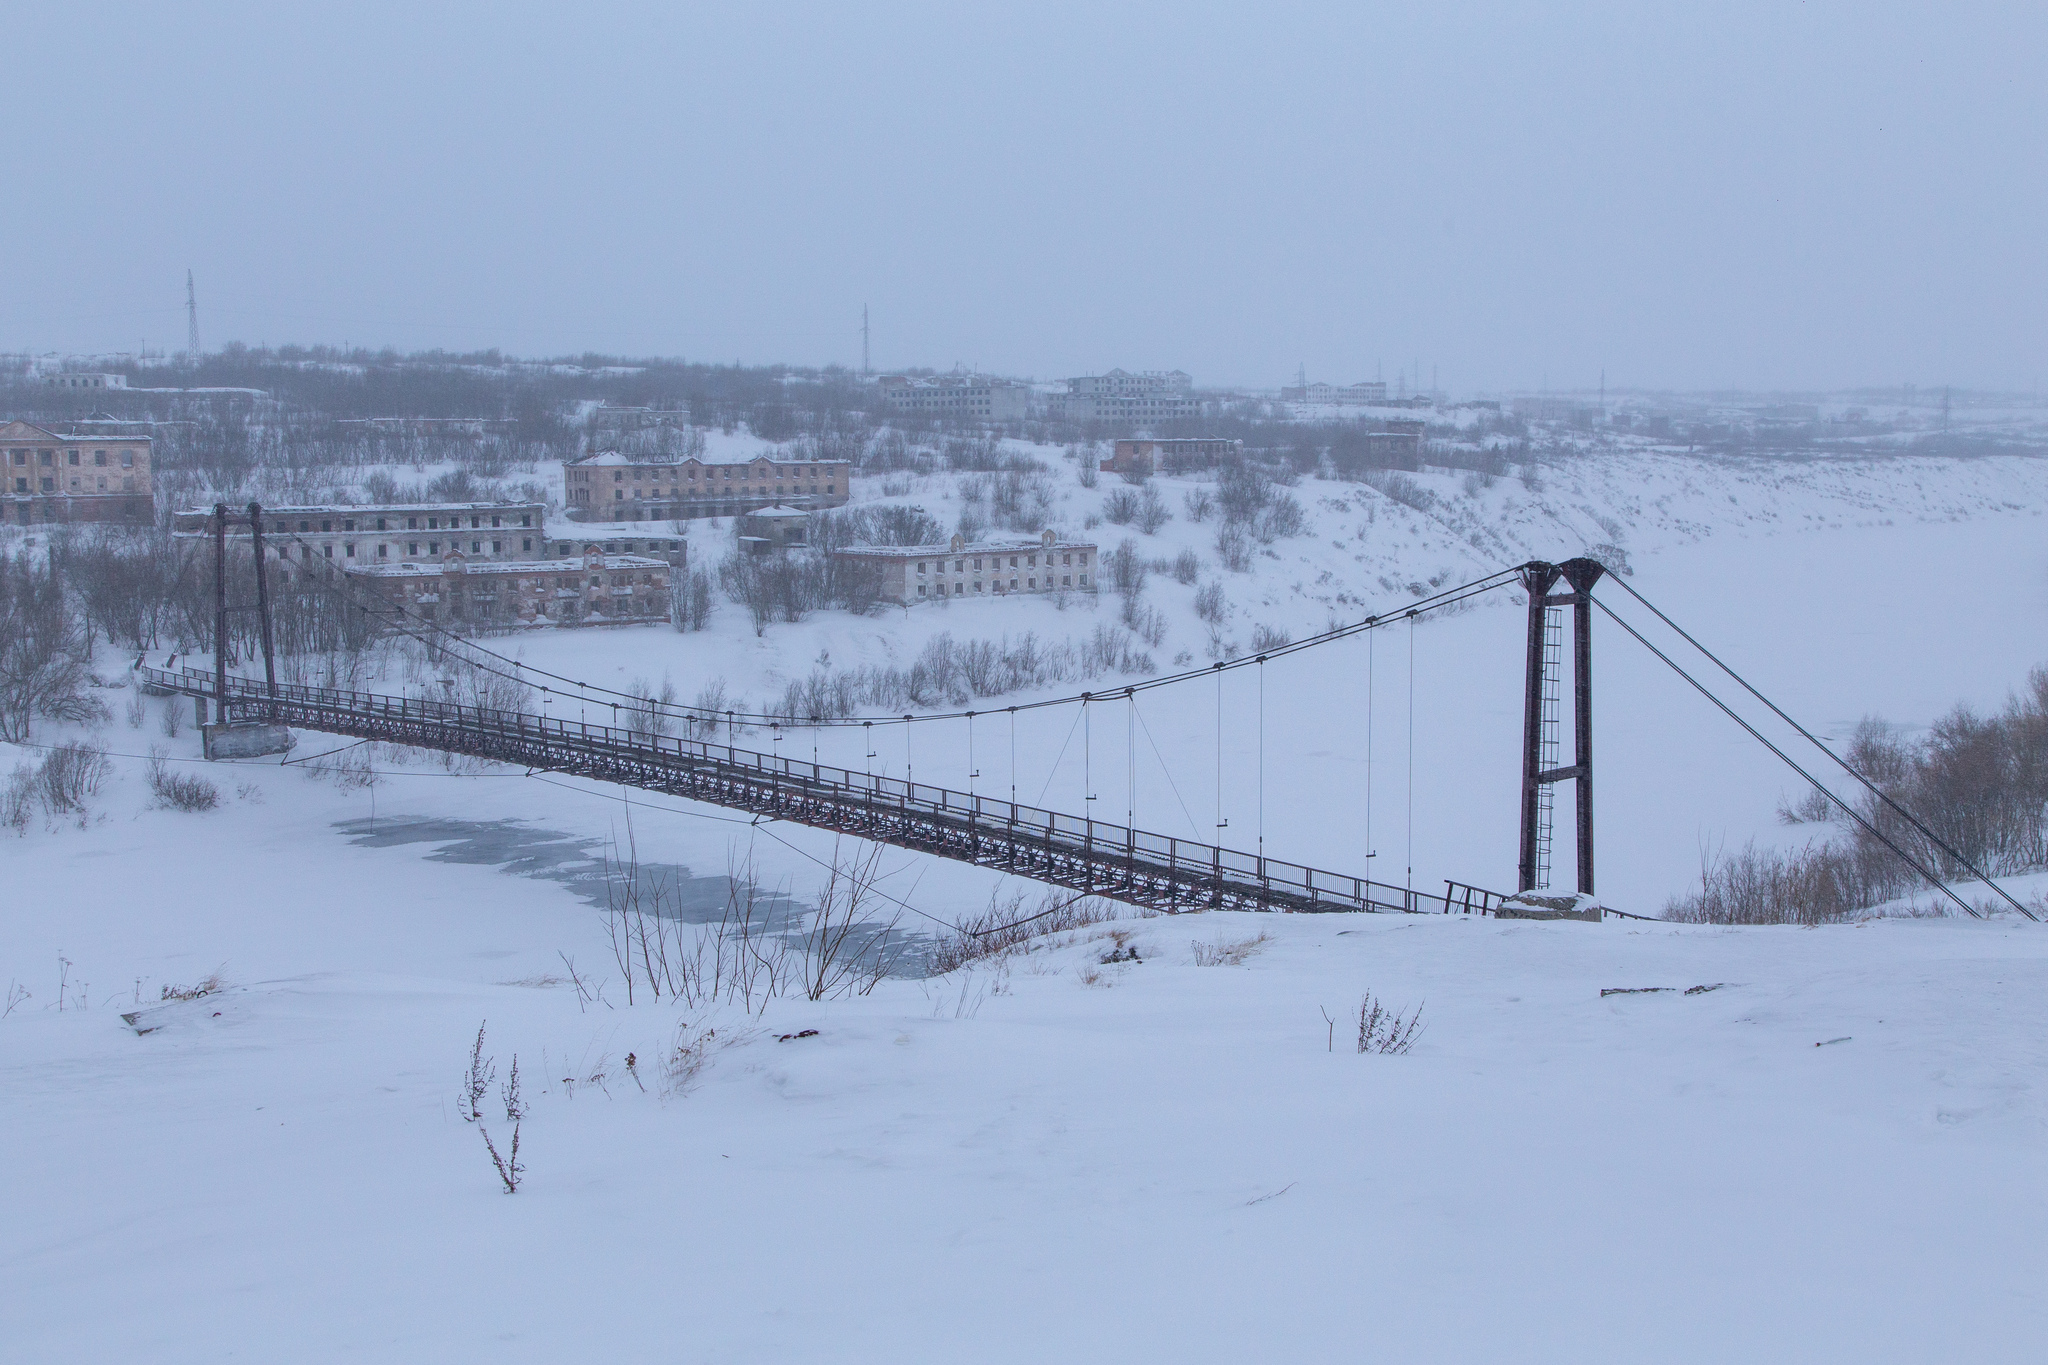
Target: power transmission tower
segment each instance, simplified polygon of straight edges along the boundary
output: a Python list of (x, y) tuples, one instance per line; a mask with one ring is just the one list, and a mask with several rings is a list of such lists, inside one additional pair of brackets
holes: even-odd
[(188, 354), (193, 361), (197, 361), (200, 355), (201, 345), (196, 306), (196, 296), (192, 271), (188, 267), (187, 278), (188, 299), (187, 303), (188, 319)]

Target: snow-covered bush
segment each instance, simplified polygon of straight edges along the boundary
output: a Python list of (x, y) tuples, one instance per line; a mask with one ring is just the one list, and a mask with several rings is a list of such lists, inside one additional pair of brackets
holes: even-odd
[(1192, 585), (1196, 582), (1200, 569), (1200, 558), (1194, 550), (1183, 550), (1172, 562), (1170, 572), (1175, 581), (1183, 585)]

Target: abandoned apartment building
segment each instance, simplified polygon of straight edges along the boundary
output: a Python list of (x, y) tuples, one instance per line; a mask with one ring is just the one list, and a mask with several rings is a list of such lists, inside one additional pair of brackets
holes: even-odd
[(593, 544), (579, 558), (550, 560), (470, 560), (458, 550), (444, 554), (436, 561), (390, 564), (365, 563), (347, 566), (346, 575), (407, 614), (454, 629), (529, 626), (586, 626), (648, 623), (670, 617), (670, 566), (661, 559), (639, 555), (607, 555)]
[(923, 600), (1095, 591), (1094, 566), (1098, 548), (1092, 543), (1059, 539), (1050, 529), (1033, 541), (969, 541), (956, 533), (949, 545), (848, 547), (833, 553), (842, 558), (874, 566), (879, 571), (881, 600), (904, 605)]
[(607, 451), (564, 462), (564, 497), (571, 521), (620, 522), (738, 516), (777, 504), (809, 510), (843, 506), (851, 495), (852, 465), (847, 461), (755, 459), (730, 463), (708, 463), (693, 457), (679, 459), (633, 456)]
[[(284, 567), (286, 583), (294, 569), (302, 577), (336, 566), (438, 558), (457, 551), (470, 561), (536, 559), (545, 555), (544, 502), (497, 503), (287, 506), (264, 508), (265, 558)], [(173, 533), (182, 540), (212, 537), (214, 513), (211, 508), (186, 508), (173, 515)], [(228, 536), (245, 541), (251, 535), (246, 521), (229, 521)]]
[(1243, 441), (1219, 438), (1134, 438), (1114, 440), (1112, 458), (1101, 462), (1100, 471), (1141, 479), (1156, 473), (1176, 474), (1213, 467), (1242, 452)]
[(0, 524), (24, 525), (94, 522), (149, 524), (155, 516), (151, 472), (151, 438), (145, 434), (97, 435), (81, 432), (59, 433), (17, 419), (0, 425)]

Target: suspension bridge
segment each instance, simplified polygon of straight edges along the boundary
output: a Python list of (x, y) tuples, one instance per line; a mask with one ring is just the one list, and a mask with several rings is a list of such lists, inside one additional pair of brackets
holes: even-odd
[[(911, 780), (899, 779), (738, 747), (738, 725), (826, 728), (967, 721), (970, 756), (975, 710), (873, 718), (702, 712), (548, 673), (390, 604), (364, 600), (351, 605), (383, 617), (386, 628), (455, 654), (475, 669), (562, 695), (617, 697), (646, 723), (607, 725), (425, 698), (277, 683), (264, 573), (257, 572), (254, 608), (231, 608), (227, 592), (227, 526), (240, 516), (215, 508), (216, 645), (212, 670), (136, 668), (142, 686), (211, 702), (216, 726), (254, 722), (446, 752), (672, 795), (982, 866), (1068, 889), (1162, 910), (1225, 909), (1308, 912), (1497, 913), (1511, 897), (1449, 878), (1440, 894), (1264, 856), (1217, 845)], [(1501, 589), (1520, 588), (1528, 609), (1517, 896), (1548, 887), (1554, 786), (1569, 782), (1575, 788), (1577, 891), (1594, 893), (1592, 674), (1592, 618), (1596, 608), (1839, 807), (1848, 818), (1973, 916), (1979, 913), (1893, 837), (1836, 794), (1593, 593), (1605, 566), (1581, 557), (1558, 564), (1531, 561), (1302, 640), (1117, 688), (997, 708), (1014, 718), (1020, 712), (1125, 699), (1223, 674), (1421, 617)], [(1969, 861), (1626, 583), (1621, 588), (1869, 791), (1873, 799), (1970, 872)], [(241, 609), (258, 615), (265, 677), (258, 681), (229, 674), (230, 616)], [(1573, 614), (1571, 661), (1572, 762), (1561, 763), (1565, 662), (1563, 614)], [(264, 564), (262, 509), (249, 505), (255, 564)], [(1986, 884), (2032, 920), (2033, 914), (1985, 877)]]
[(1305, 911), (1489, 912), (1503, 897), (1449, 881), (1440, 895), (985, 796), (691, 739), (448, 702), (230, 678), (222, 690), (214, 672), (145, 668), (136, 671), (145, 687), (204, 698), (236, 718), (447, 752), (677, 796), (984, 866), (1050, 884), (1163, 910), (1206, 908)]

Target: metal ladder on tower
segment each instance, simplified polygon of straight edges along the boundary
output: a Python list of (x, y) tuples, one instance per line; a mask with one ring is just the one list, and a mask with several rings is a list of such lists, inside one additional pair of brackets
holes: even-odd
[[(1544, 607), (1539, 729), (1540, 767), (1544, 770), (1556, 769), (1560, 764), (1561, 731), (1563, 608)], [(1548, 889), (1550, 881), (1554, 804), (1554, 786), (1546, 783), (1537, 790), (1536, 889)]]

